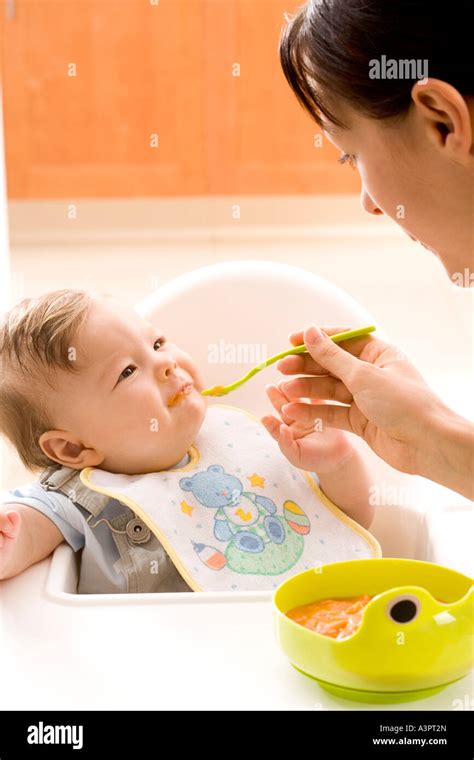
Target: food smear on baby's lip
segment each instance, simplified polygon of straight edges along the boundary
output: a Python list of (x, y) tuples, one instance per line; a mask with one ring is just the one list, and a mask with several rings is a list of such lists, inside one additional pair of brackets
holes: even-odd
[(167, 406), (170, 407), (176, 406), (178, 404), (191, 392), (192, 388), (192, 383), (188, 383), (190, 384), (185, 385), (181, 390), (170, 398), (167, 403)]
[(364, 609), (368, 603), (373, 597), (368, 595), (361, 595), (356, 597), (333, 599), (327, 599), (319, 600), (293, 608), (286, 613), (289, 618), (315, 632), (338, 640), (342, 640), (352, 635), (360, 626)]

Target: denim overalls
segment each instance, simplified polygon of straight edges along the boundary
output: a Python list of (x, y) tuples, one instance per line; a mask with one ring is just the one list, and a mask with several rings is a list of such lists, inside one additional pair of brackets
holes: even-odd
[[(88, 488), (81, 482), (78, 470), (58, 465), (51, 467), (42, 474), (39, 480), (41, 487), (48, 491), (56, 491), (67, 497), (81, 513), (89, 528), (94, 532), (94, 528), (107, 525), (120, 558), (120, 569), (126, 579), (126, 586), (123, 590), (131, 593), (164, 591), (191, 591), (178, 572), (158, 539), (140, 519), (126, 505), (120, 504), (118, 508), (119, 514), (111, 519), (105, 519), (101, 514), (110, 502), (110, 497), (95, 492)], [(83, 551), (78, 593), (97, 593), (118, 592), (115, 584), (110, 583), (108, 588), (103, 576), (98, 580), (99, 573), (95, 570), (92, 562), (87, 563), (87, 541)]]

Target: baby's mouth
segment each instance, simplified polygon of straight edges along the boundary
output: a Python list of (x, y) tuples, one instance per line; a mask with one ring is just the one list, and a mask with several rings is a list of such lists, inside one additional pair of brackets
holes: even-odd
[(167, 402), (167, 406), (171, 407), (175, 406), (185, 399), (191, 391), (193, 387), (193, 382), (186, 382), (182, 384), (179, 390), (170, 397)]

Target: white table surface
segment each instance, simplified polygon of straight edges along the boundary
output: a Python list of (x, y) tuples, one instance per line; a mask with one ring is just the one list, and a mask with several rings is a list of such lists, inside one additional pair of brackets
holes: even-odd
[[(448, 710), (473, 708), (473, 680), (468, 676), (428, 699), (399, 705), (367, 705), (335, 698), (320, 688), (316, 682), (293, 669), (278, 646), (274, 632), (271, 600), (257, 600), (208, 601), (199, 593), (186, 601), (168, 602), (165, 595), (139, 595), (125, 603), (108, 595), (107, 605), (69, 595), (55, 599), (47, 588), (51, 559), (47, 559), (17, 577), (0, 583), (1, 605), (0, 611), (1, 671), (0, 710), (7, 710), (126, 710), (195, 709), (215, 710), (240, 709), (257, 710)], [(60, 546), (63, 558), (69, 549)]]

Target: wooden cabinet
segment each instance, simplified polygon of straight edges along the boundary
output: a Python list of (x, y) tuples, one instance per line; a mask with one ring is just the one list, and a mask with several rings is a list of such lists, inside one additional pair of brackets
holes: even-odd
[(12, 198), (55, 198), (346, 192), (358, 190), (357, 174), (337, 163), (338, 152), (328, 144), (316, 148), (313, 141), (318, 129), (301, 108), (285, 82), (278, 60), (278, 39), (285, 13), (297, 7), (292, 0), (12, 0), (2, 3), (4, 114), (8, 195)]

